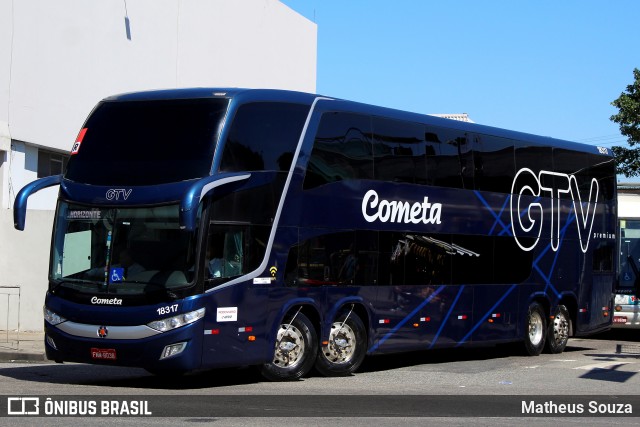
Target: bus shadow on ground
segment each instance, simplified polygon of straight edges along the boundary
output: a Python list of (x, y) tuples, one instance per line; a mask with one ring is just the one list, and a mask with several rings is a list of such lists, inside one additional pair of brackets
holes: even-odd
[(636, 343), (640, 342), (640, 329), (610, 329), (610, 330), (588, 337), (591, 339), (606, 340), (615, 341), (636, 342)]
[[(512, 357), (532, 357), (525, 353), (524, 346), (522, 343), (511, 343), (485, 347), (481, 346), (475, 347), (451, 348), (427, 350), (422, 350), (410, 352), (371, 356), (366, 358), (358, 372), (375, 372), (408, 367), (426, 364), (427, 365), (445, 364), (455, 362), (494, 360), (502, 359)], [(564, 352), (568, 353), (573, 352), (581, 352), (590, 350), (590, 348), (580, 346), (579, 343), (574, 343), (570, 340)]]
[[(128, 368), (104, 365), (60, 364), (46, 363), (0, 369), (0, 375), (24, 381), (58, 384), (120, 388), (133, 388), (165, 390), (192, 390), (243, 385), (257, 384), (265, 381), (261, 376), (257, 367), (233, 368), (195, 372), (184, 375), (154, 375), (137, 368)], [(444, 364), (469, 361), (496, 360), (512, 357), (530, 357), (525, 355), (522, 343), (513, 343), (487, 347), (476, 347), (437, 349), (387, 354), (366, 357), (358, 372), (362, 373), (373, 372), (381, 372), (413, 366)], [(594, 349), (581, 346), (581, 343), (570, 340), (565, 352), (569, 353), (589, 351)], [(313, 371), (306, 378), (318, 377), (317, 372)]]
[(0, 369), (0, 377), (3, 376), (19, 380), (45, 383), (87, 386), (97, 386), (105, 388), (130, 388), (178, 390), (201, 389), (239, 385), (254, 384), (263, 381), (257, 369), (249, 368), (239, 368), (223, 369), (190, 373), (186, 375), (152, 375), (141, 369), (110, 366), (99, 366), (75, 364), (32, 364), (34, 365)]

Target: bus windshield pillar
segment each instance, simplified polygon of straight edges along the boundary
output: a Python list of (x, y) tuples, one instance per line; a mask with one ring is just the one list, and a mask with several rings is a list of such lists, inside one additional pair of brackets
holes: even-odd
[(191, 186), (182, 199), (180, 204), (179, 219), (180, 228), (193, 231), (196, 224), (197, 209), (200, 202), (204, 197), (215, 189), (225, 186), (225, 190), (231, 191), (238, 187), (228, 185), (234, 183), (240, 183), (248, 179), (252, 175), (247, 173), (236, 173), (232, 174), (217, 175), (204, 178), (197, 181)]

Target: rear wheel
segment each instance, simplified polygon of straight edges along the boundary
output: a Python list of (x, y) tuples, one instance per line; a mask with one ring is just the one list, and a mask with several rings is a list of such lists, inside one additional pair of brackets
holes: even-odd
[(540, 304), (534, 302), (529, 307), (527, 315), (526, 324), (527, 330), (525, 334), (525, 339), (524, 344), (527, 354), (533, 356), (538, 356), (543, 350), (545, 343), (547, 329), (545, 319), (545, 314), (544, 310)]
[(349, 375), (356, 371), (364, 359), (366, 352), (366, 333), (364, 325), (360, 318), (353, 312), (344, 313), (336, 318), (332, 324), (328, 342), (328, 345), (321, 347), (318, 353), (315, 366), (317, 371), (324, 376), (344, 376)]
[(571, 320), (567, 308), (563, 305), (559, 305), (555, 310), (553, 318), (549, 324), (547, 334), (547, 343), (546, 348), (549, 353), (556, 354), (563, 352), (567, 344), (569, 338), (570, 324)]
[(303, 314), (299, 312), (294, 315), (287, 318), (283, 321), (277, 333), (272, 361), (263, 365), (261, 373), (266, 379), (274, 381), (284, 381), (297, 380), (307, 373), (312, 368), (317, 350), (317, 341), (315, 329), (309, 319)]

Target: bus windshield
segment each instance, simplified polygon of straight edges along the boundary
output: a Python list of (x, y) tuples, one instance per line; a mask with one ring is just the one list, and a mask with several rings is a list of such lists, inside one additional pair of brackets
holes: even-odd
[(125, 185), (134, 186), (162, 184), (209, 176), (218, 133), (228, 106), (228, 99), (186, 99), (182, 100), (159, 100), (130, 102), (104, 101), (93, 112), (81, 132), (75, 145), (65, 173), (65, 179), (76, 182), (97, 185)]
[(180, 229), (178, 219), (179, 205), (139, 208), (96, 208), (60, 202), (55, 226), (50, 277), (55, 285), (85, 293), (104, 293), (126, 295), (139, 295), (162, 290), (169, 291), (189, 287), (194, 280), (195, 248), (194, 240), (196, 233)]

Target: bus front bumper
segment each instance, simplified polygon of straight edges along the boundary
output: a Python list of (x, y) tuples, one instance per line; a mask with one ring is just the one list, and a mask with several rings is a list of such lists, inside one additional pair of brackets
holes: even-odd
[[(95, 338), (75, 335), (66, 332), (59, 326), (53, 326), (45, 321), (45, 347), (47, 359), (59, 362), (70, 362), (146, 368), (152, 371), (191, 371), (201, 367), (202, 341), (202, 323), (198, 322), (170, 331), (141, 338), (132, 337), (128, 339), (109, 339), (108, 327), (95, 327)], [(100, 328), (106, 328), (106, 332)]]

